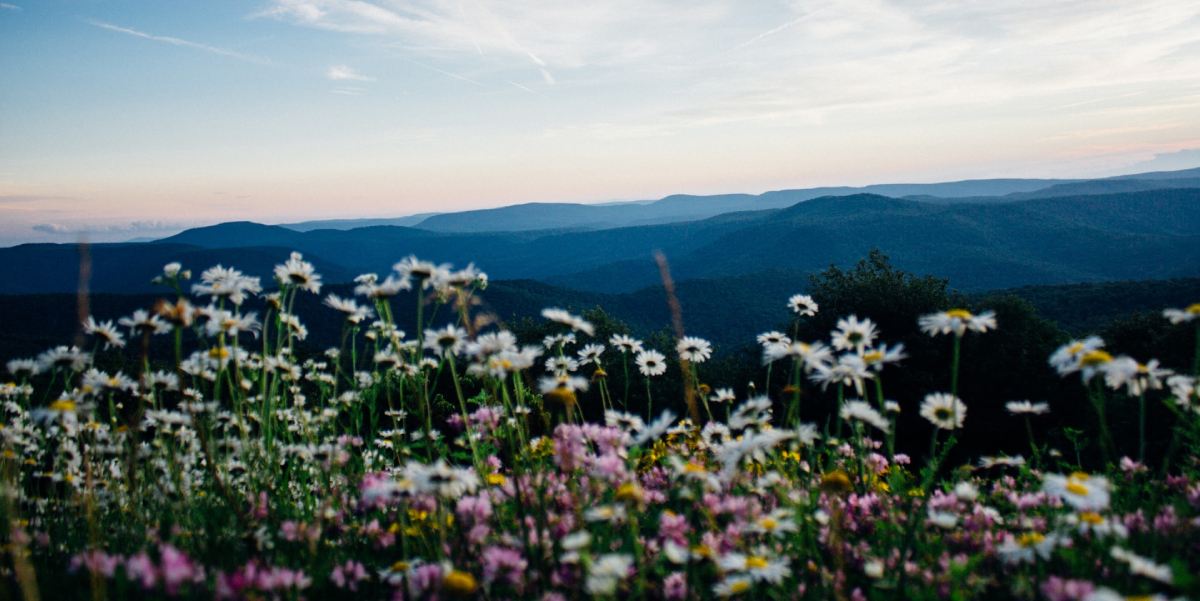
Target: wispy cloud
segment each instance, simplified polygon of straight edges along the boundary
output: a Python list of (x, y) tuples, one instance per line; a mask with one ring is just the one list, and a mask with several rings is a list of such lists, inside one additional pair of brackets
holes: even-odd
[(5, 3), (0, 3), (0, 8), (11, 10), (16, 10), (18, 11), (23, 10), (22, 7), (16, 5)]
[(329, 79), (334, 80), (372, 81), (376, 81), (376, 78), (362, 75), (358, 73), (351, 67), (344, 65), (339, 65), (330, 68), (327, 75)]
[(444, 75), (470, 83), (479, 86), (486, 87), (485, 84), (463, 76), (440, 69), (408, 58), (409, 62)]
[(215, 54), (249, 62), (265, 65), (272, 63), (267, 59), (204, 44), (167, 36), (154, 35), (140, 31), (94, 20), (88, 20), (90, 24), (104, 29), (179, 46), (187, 47)]
[(87, 224), (74, 227), (54, 222), (43, 223), (34, 225), (30, 228), (38, 232), (54, 234), (103, 233), (140, 233), (167, 232), (182, 229), (187, 225), (178, 222), (155, 220), (145, 220), (119, 224)]

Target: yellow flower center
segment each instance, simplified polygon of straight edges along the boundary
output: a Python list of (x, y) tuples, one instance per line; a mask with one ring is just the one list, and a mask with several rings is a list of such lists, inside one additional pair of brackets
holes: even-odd
[(1081, 484), (1071, 481), (1066, 486), (1066, 490), (1070, 493), (1079, 496), (1087, 496), (1089, 492), (1087, 488)]
[(1186, 311), (1191, 314), (1200, 314), (1200, 303), (1189, 306)]
[(209, 351), (209, 357), (215, 359), (223, 359), (229, 357), (229, 352), (223, 347), (217, 347), (219, 348), (214, 348)]
[(778, 526), (778, 522), (771, 518), (765, 518), (760, 521), (761, 527), (767, 530), (774, 530)]
[(1095, 350), (1083, 356), (1080, 361), (1080, 365), (1087, 367), (1093, 367), (1109, 363), (1113, 360), (1112, 355), (1102, 350)]
[(961, 309), (955, 309), (946, 312), (946, 315), (953, 318), (966, 319), (971, 319), (973, 316), (969, 311)]
[(1042, 542), (1045, 538), (1042, 534), (1034, 532), (1026, 533), (1020, 536), (1017, 541), (1020, 546), (1027, 547)]
[(466, 572), (458, 570), (452, 570), (447, 574), (443, 580), (443, 587), (449, 594), (457, 596), (466, 596), (474, 594), (478, 587), (476, 581), (472, 575)]
[(506, 477), (500, 474), (490, 474), (487, 478), (488, 483), (492, 485), (503, 486), (506, 482)]
[(407, 572), (410, 568), (410, 564), (407, 562), (402, 560), (394, 563), (391, 568), (393, 572)]
[(746, 569), (763, 569), (767, 568), (769, 564), (765, 559), (760, 557), (751, 556), (746, 558)]
[(736, 594), (744, 592), (750, 589), (750, 585), (747, 581), (740, 580), (731, 585), (729, 590), (733, 593)]
[(49, 408), (51, 411), (68, 412), (74, 412), (76, 408), (74, 401), (68, 400), (58, 400), (50, 404)]
[(1094, 525), (1099, 525), (1103, 523), (1103, 518), (1098, 514), (1094, 512), (1084, 512), (1079, 515), (1079, 519), (1084, 522)]
[(692, 462), (688, 462), (684, 468), (684, 472), (690, 474), (702, 474), (707, 472), (704, 466), (700, 464)]
[(872, 363), (877, 362), (882, 360), (884, 356), (881, 352), (877, 351), (871, 351), (863, 356), (863, 361), (867, 363)]

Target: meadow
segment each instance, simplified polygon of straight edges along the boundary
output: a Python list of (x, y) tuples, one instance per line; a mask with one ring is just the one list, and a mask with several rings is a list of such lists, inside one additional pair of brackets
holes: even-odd
[[(7, 598), (43, 599), (712, 599), (1200, 599), (1200, 303), (1161, 314), (1197, 350), (1176, 365), (1128, 355), (1096, 336), (1069, 341), (1031, 360), (1055, 379), (1054, 386), (1086, 399), (1086, 405), (1017, 398), (975, 405), (972, 379), (1025, 351), (1006, 347), (1006, 356), (988, 356), (976, 341), (1005, 333), (1007, 312), (948, 306), (912, 319), (923, 340), (898, 344), (872, 315), (830, 315), (804, 293), (777, 301), (793, 315), (788, 327), (758, 336), (763, 380), (718, 387), (710, 341), (683, 332), (681, 307), (672, 306), (673, 329), (642, 341), (591, 316), (549, 306), (536, 324), (504, 324), (482, 308), (489, 278), (473, 266), (458, 270), (408, 256), (387, 274), (358, 276), (353, 298), (321, 293), (322, 277), (298, 252), (274, 269), (270, 291), (259, 278), (220, 265), (196, 274), (174, 262), (154, 279), (169, 298), (125, 316), (84, 316), (80, 338), (31, 358), (9, 360), (3, 398), (0, 512), (6, 521), (2, 587)], [(1039, 423), (1059, 411), (1087, 411), (1088, 429), (1067, 429), (1070, 448), (1048, 441)], [(972, 418), (1026, 436), (982, 455), (966, 430)], [(306, 320), (339, 323), (340, 345), (313, 352)], [(939, 378), (904, 378), (925, 349), (938, 349)], [(321, 298), (325, 313), (297, 316), (297, 298)], [(814, 324), (829, 324), (818, 338), (808, 336)]]

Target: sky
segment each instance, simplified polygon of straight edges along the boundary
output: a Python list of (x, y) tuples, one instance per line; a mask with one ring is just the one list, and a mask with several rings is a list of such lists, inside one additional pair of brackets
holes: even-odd
[(0, 3), (0, 247), (29, 242), (109, 241), (162, 236), (197, 225), (236, 220), (282, 223), (326, 218), (391, 217), (532, 202), (594, 202), (811, 187), (1006, 177), (1083, 177), (1200, 166), (1200, 3), (1193, 0), (800, 0), (787, 2), (718, 0), (11, 0)]

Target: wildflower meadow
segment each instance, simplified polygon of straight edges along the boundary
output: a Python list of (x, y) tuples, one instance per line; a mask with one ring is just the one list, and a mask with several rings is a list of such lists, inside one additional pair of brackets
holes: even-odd
[[(997, 313), (954, 308), (918, 316), (921, 337), (944, 351), (943, 379), (898, 398), (886, 383), (915, 359), (868, 315), (840, 315), (824, 339), (799, 340), (800, 329), (765, 331), (756, 342), (765, 379), (719, 387), (710, 379), (715, 350), (695, 323), (686, 334), (673, 295), (674, 328), (654, 339), (601, 331), (597, 323), (563, 308), (545, 308), (537, 325), (541, 340), (527, 340), (481, 308), (488, 281), (485, 273), (406, 257), (388, 275), (360, 275), (352, 295), (329, 294), (312, 265), (296, 252), (273, 273), (273, 284), (221, 265), (194, 275), (176, 262), (159, 274), (164, 300), (126, 316), (83, 316), (80, 338), (34, 357), (10, 360), (0, 387), (0, 509), (5, 519), (2, 591), (6, 598), (43, 599), (668, 599), (1200, 599), (1200, 304), (1164, 311), (1164, 317), (1197, 341), (1190, 364), (1165, 365), (1151, 357), (1129, 357), (1097, 336), (1072, 341), (1035, 361), (1088, 401), (1090, 451), (1052, 446), (1034, 426), (1061, 407), (1052, 399), (1012, 399), (987, 414), (1021, 432), (1020, 452), (962, 457), (966, 428), (984, 409), (963, 392), (966, 367), (1000, 360), (965, 349), (1007, 327)], [(309, 349), (307, 322), (340, 322), (340, 345)], [(798, 325), (822, 311), (813, 297), (799, 294), (778, 301)], [(297, 298), (320, 297), (324, 313), (297, 315)], [(1170, 423), (1147, 426), (1147, 410)], [(418, 327), (401, 331), (400, 314)], [(813, 403), (822, 394), (837, 405)]]

